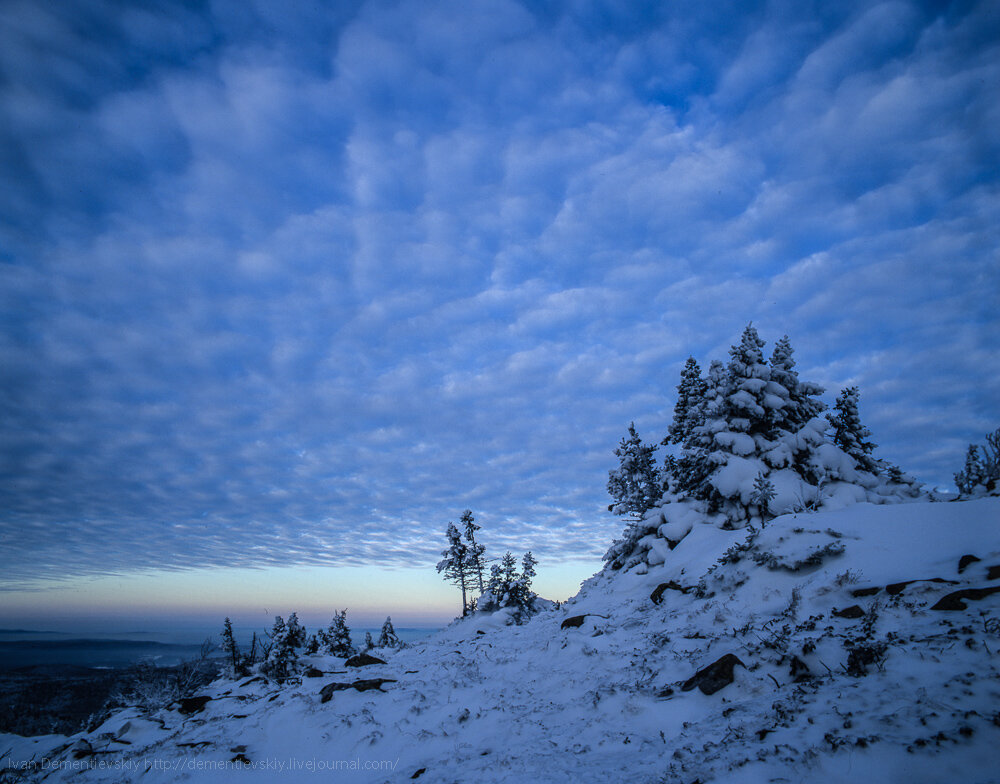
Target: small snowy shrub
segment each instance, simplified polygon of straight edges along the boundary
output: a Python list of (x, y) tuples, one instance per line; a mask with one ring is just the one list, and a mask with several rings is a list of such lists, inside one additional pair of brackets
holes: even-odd
[(1000, 492), (1000, 427), (991, 434), (987, 434), (985, 445), (969, 445), (964, 468), (953, 476), (961, 496), (975, 497)]

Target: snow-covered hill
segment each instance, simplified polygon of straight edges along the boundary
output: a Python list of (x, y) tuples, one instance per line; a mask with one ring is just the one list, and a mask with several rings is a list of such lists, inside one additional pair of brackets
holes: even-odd
[(479, 615), (386, 658), (388, 663), (348, 669), (341, 659), (313, 657), (308, 661), (325, 674), (280, 686), (260, 678), (216, 682), (197, 700), (148, 714), (128, 709), (87, 734), (27, 739), (0, 735), (4, 775), (13, 780), (181, 782), (277, 779), (290, 781), (555, 782), (963, 782), (1000, 782), (1000, 498), (955, 503), (861, 504), (839, 510), (777, 517), (758, 533), (697, 524), (655, 567), (597, 574), (561, 609), (542, 613), (523, 626), (501, 626)]

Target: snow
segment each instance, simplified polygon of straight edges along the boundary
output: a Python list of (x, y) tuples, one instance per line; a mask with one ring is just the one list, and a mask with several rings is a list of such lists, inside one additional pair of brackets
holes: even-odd
[[(540, 613), (523, 626), (511, 625), (504, 613), (476, 614), (409, 648), (384, 652), (388, 663), (352, 670), (335, 656), (302, 657), (327, 675), (279, 685), (268, 680), (219, 680), (201, 693), (212, 698), (201, 712), (122, 710), (94, 730), (66, 738), (0, 736), (7, 767), (45, 759), (47, 767), (25, 774), (25, 781), (71, 782), (388, 781), (409, 781), (421, 769), (421, 782), (734, 782), (819, 781), (996, 782), (996, 747), (1000, 739), (1000, 593), (969, 601), (965, 611), (930, 610), (942, 596), (959, 588), (1000, 586), (987, 572), (1000, 562), (1000, 498), (956, 503), (858, 504), (835, 510), (783, 515), (756, 530), (721, 530), (714, 520), (695, 519), (690, 504), (664, 507), (660, 534), (678, 543), (647, 568), (597, 573), (565, 606)], [(711, 694), (680, 688), (696, 671), (729, 652), (740, 658), (732, 683)], [(869, 643), (885, 644), (884, 658), (861, 675), (847, 672), (850, 651)], [(318, 696), (323, 685), (386, 677), (381, 691), (338, 690), (326, 704)], [(811, 677), (797, 682), (791, 673), (792, 656), (809, 667)], [(850, 619), (833, 613), (858, 604), (865, 617)], [(981, 558), (959, 574), (957, 560), (968, 553)], [(672, 582), (657, 605), (649, 596), (658, 585)], [(580, 627), (562, 629), (564, 619), (586, 614)], [(893, 595), (886, 585), (916, 579)], [(879, 589), (876, 594), (853, 596), (858, 589)], [(231, 760), (242, 753), (252, 767)]]

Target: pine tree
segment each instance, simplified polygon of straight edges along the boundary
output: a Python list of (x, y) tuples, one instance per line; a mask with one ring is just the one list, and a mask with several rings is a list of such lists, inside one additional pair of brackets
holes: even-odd
[(348, 658), (356, 653), (351, 637), (350, 631), (346, 623), (346, 608), (342, 611), (335, 611), (333, 617), (325, 635), (325, 642), (328, 653), (341, 658)]
[(465, 617), (468, 613), (468, 602), (467, 593), (471, 576), (467, 545), (462, 540), (457, 528), (453, 523), (449, 523), (446, 535), (450, 545), (442, 553), (443, 558), (437, 565), (437, 571), (444, 574), (446, 579), (450, 580), (460, 588), (462, 595), (462, 616)]
[(704, 398), (707, 385), (705, 380), (701, 376), (701, 370), (697, 362), (693, 357), (689, 357), (681, 373), (681, 381), (677, 388), (678, 397), (668, 435), (662, 440), (662, 445), (677, 444), (684, 444), (691, 435), (695, 427), (701, 424), (699, 417), (702, 413), (700, 405)]
[(375, 646), (375, 644), (370, 631), (365, 631), (365, 652), (372, 650)]
[(834, 445), (853, 458), (862, 470), (874, 474), (879, 472), (878, 463), (870, 456), (876, 445), (867, 440), (872, 434), (861, 422), (858, 410), (860, 393), (855, 385), (842, 390), (835, 403), (834, 410), (825, 416), (833, 429), (832, 438)]
[(380, 637), (378, 643), (378, 647), (383, 648), (398, 648), (403, 646), (392, 624), (391, 618), (388, 615), (382, 627)]
[(481, 526), (475, 524), (475, 520), (470, 509), (465, 509), (459, 521), (464, 527), (465, 539), (467, 543), (467, 560), (469, 565), (470, 575), (476, 578), (480, 594), (485, 590), (483, 576), (485, 565), (485, 546), (477, 543), (475, 537), (476, 531), (480, 530)]
[(644, 444), (636, 431), (634, 423), (630, 423), (628, 437), (621, 440), (619, 448), (614, 451), (619, 460), (619, 467), (609, 472), (607, 489), (614, 502), (607, 509), (616, 514), (629, 514), (636, 520), (641, 519), (644, 513), (655, 505), (662, 495), (662, 480), (658, 474), (653, 455), (657, 447), (653, 445)]
[(225, 653), (227, 662), (233, 677), (239, 676), (242, 672), (240, 652), (234, 636), (230, 618), (226, 617), (224, 623), (224, 629), (222, 635), (222, 649)]
[(297, 648), (306, 646), (307, 631), (300, 623), (297, 617), (297, 613), (293, 612), (289, 617), (287, 623), (289, 637), (293, 646)]

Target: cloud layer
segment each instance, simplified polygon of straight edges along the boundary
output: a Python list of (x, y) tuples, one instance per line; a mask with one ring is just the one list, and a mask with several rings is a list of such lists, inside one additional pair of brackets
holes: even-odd
[(790, 334), (804, 375), (830, 388), (860, 384), (863, 415), (886, 457), (931, 483), (948, 483), (968, 444), (1000, 424), (998, 181), (1000, 109), (989, 87), (1000, 82), (1000, 16), (994, 4), (857, 3), (830, 8), (779, 2), (735, 9), (670, 7), (639, 11), (630, 3), (340, 3), (162, 3), (154, 11), (116, 2), (45, 5), (23, 0), (0, 8), (0, 260), (4, 329), (0, 337), (0, 540), (9, 582), (88, 573), (211, 565), (432, 563), (446, 523), (468, 506), (477, 512), (495, 549), (532, 547), (543, 560), (599, 556), (620, 524), (607, 516), (604, 486), (614, 447), (631, 419), (650, 441), (665, 432), (682, 361), (720, 357), (751, 319), (769, 341)]

